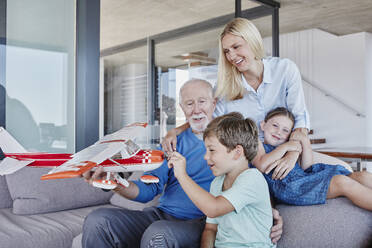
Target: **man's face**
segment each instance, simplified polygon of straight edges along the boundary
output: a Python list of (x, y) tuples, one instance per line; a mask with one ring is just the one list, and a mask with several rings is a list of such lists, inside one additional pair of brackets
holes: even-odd
[(180, 104), (186, 118), (190, 125), (193, 132), (199, 133), (203, 132), (206, 128), (208, 124), (212, 119), (212, 115), (214, 111), (216, 103), (213, 98), (211, 90), (205, 83), (198, 81), (190, 83), (182, 88), (181, 97), (181, 102)]

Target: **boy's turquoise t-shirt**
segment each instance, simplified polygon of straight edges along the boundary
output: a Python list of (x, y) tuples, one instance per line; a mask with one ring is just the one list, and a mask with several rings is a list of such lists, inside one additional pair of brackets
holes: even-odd
[(275, 247), (270, 238), (270, 231), (273, 222), (272, 211), (268, 186), (262, 174), (256, 169), (247, 169), (238, 176), (230, 189), (222, 192), (222, 188), (225, 176), (216, 177), (211, 184), (210, 192), (215, 196), (221, 195), (225, 198), (234, 206), (235, 210), (225, 215), (214, 218), (207, 218), (206, 223), (218, 224), (218, 230), (216, 236), (215, 247)]

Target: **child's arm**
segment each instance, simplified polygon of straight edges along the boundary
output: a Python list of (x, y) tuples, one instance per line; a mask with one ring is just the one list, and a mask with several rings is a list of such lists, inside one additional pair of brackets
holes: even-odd
[(301, 160), (301, 164), (300, 162), (301, 167), (305, 170), (310, 167), (313, 163), (313, 153), (311, 145), (310, 140), (307, 135), (303, 132), (295, 130), (291, 135), (290, 140), (296, 140), (301, 142), (302, 149)]
[(217, 230), (217, 224), (207, 223), (206, 224), (203, 233), (202, 232), (201, 243), (200, 248), (213, 248), (215, 242)]
[(214, 196), (205, 190), (197, 184), (190, 178), (186, 172), (186, 162), (184, 157), (180, 154), (174, 151), (171, 158), (168, 162), (168, 167), (173, 167), (175, 175), (182, 187), (185, 192), (191, 200), (207, 217), (214, 218), (225, 214), (234, 211), (234, 207), (227, 199), (222, 196)]
[(252, 164), (263, 173), (269, 174), (268, 173), (273, 169), (274, 169), (277, 164), (276, 162), (280, 160), (287, 152), (294, 151), (301, 152), (301, 147), (300, 142), (296, 141), (289, 141), (277, 147), (272, 151), (270, 153), (266, 153), (262, 143), (259, 141), (258, 149), (256, 157), (253, 159)]

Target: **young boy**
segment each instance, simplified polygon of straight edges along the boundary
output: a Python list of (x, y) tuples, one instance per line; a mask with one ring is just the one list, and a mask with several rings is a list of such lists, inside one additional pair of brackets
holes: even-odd
[(254, 122), (249, 119), (244, 119), (240, 113), (232, 113), (214, 119), (208, 126), (203, 137), (207, 151), (204, 157), (216, 177), (213, 181), (209, 193), (199, 186), (187, 175), (185, 158), (175, 151), (167, 164), (174, 169), (174, 173), (183, 189), (195, 205), (207, 216), (206, 225), (202, 236), (201, 247), (252, 247), (274, 247), (269, 237), (272, 224), (272, 212), (268, 187), (263, 175), (256, 169), (249, 169), (248, 164), (256, 156), (258, 144), (258, 131)]

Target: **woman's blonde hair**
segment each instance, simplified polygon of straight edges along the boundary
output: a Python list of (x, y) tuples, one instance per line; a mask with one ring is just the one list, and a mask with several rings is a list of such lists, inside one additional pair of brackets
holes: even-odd
[(237, 68), (227, 61), (222, 45), (222, 40), (226, 34), (230, 34), (241, 37), (247, 42), (249, 46), (252, 50), (255, 56), (255, 59), (260, 60), (264, 57), (264, 52), (263, 41), (261, 36), (258, 30), (254, 24), (250, 21), (244, 18), (236, 18), (226, 24), (220, 35), (219, 44), (219, 48), (220, 52), (218, 68), (218, 80), (216, 92), (214, 97), (222, 98), (224, 97), (228, 100), (235, 100), (243, 98), (244, 90), (242, 82), (241, 73), (237, 69)]

